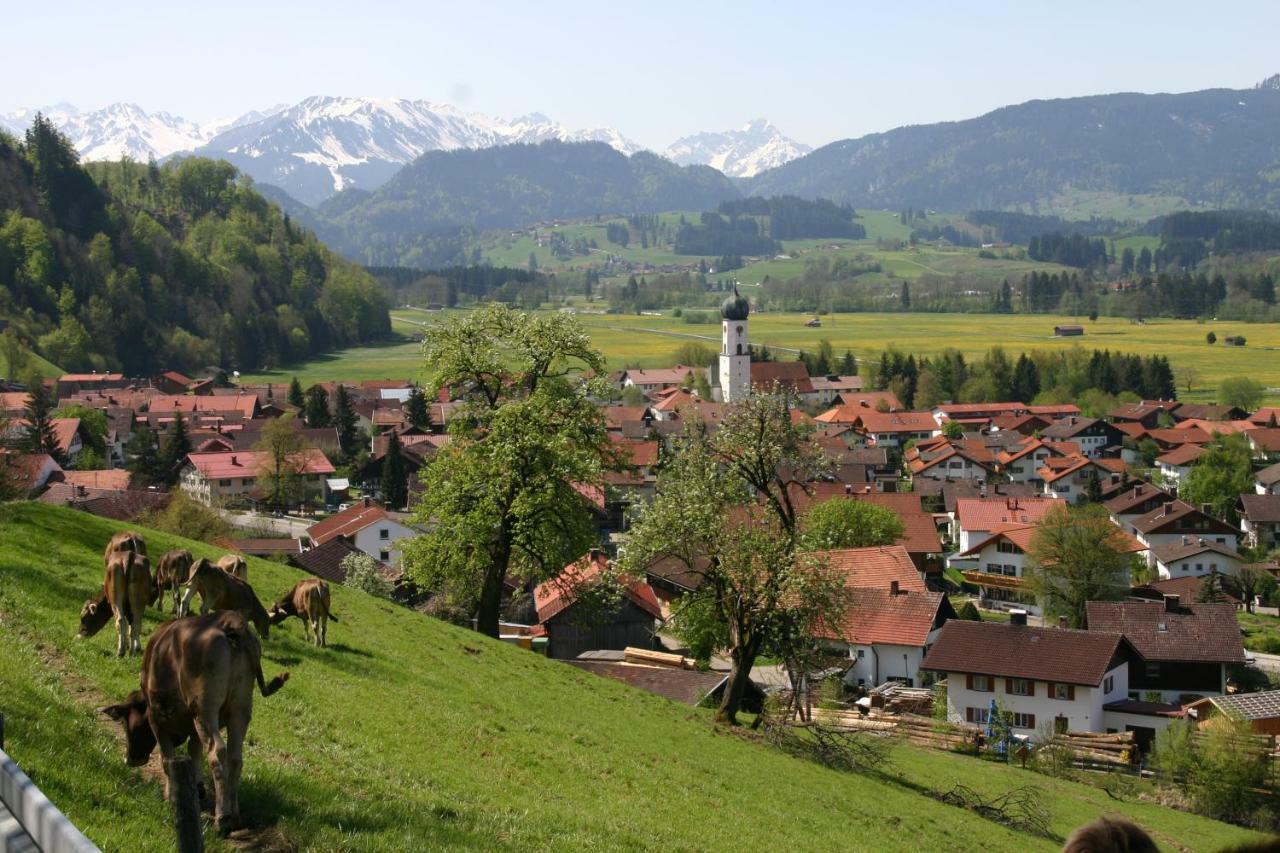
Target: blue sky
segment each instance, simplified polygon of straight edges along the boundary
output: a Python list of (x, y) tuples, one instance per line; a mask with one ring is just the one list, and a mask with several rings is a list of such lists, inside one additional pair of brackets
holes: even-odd
[(908, 124), (970, 117), (1013, 102), (1117, 91), (1185, 91), (1215, 87), (1244, 88), (1279, 70), (1280, 2), (1091, 2), (879, 3), (679, 2), (363, 2), (153, 2), (61, 0), (18, 5), (5, 12), (6, 29), (0, 59), (0, 112), (62, 101), (90, 109), (121, 100), (203, 121), (321, 93), (422, 98), (507, 117), (537, 110), (574, 127), (612, 125), (642, 143), (659, 148), (687, 132), (730, 128), (756, 116), (771, 118), (787, 134), (813, 145)]

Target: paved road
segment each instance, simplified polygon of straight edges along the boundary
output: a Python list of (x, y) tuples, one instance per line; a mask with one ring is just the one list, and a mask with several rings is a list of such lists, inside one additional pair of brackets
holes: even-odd
[(249, 513), (232, 513), (228, 511), (223, 511), (223, 516), (234, 526), (248, 529), (268, 527), (279, 533), (293, 538), (297, 538), (305, 534), (315, 521), (286, 516), (279, 518), (269, 515)]
[(1260, 669), (1270, 672), (1280, 673), (1280, 655), (1271, 654), (1256, 652), (1251, 652), (1256, 660), (1256, 666)]

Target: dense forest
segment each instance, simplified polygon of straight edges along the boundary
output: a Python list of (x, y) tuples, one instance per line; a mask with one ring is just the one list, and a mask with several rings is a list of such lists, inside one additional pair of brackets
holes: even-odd
[(676, 254), (692, 255), (749, 256), (772, 255), (780, 250), (781, 244), (763, 233), (759, 221), (751, 216), (733, 216), (725, 217), (713, 212), (703, 212), (698, 225), (682, 220), (676, 235), (673, 249)]
[(1051, 403), (1078, 402), (1088, 414), (1101, 415), (1118, 399), (1177, 399), (1175, 378), (1167, 358), (1076, 347), (1063, 351), (1037, 351), (1021, 354), (1015, 359), (997, 345), (981, 360), (968, 360), (958, 351), (950, 348), (931, 358), (903, 353), (892, 346), (873, 364), (877, 366), (867, 381), (876, 389), (891, 389), (907, 408), (930, 408), (942, 402), (1002, 402)]
[(1040, 215), (1009, 211), (987, 210), (974, 210), (965, 215), (967, 221), (983, 229), (988, 242), (1004, 242), (1025, 245), (1033, 238), (1048, 233), (1054, 233), (1069, 236), (1109, 236), (1118, 234), (1130, 225), (1113, 219), (1095, 217), (1085, 220), (1067, 220), (1054, 215)]
[(338, 346), (375, 339), (390, 333), (388, 308), (381, 289), (367, 273), (337, 257), (258, 194), (227, 164), (193, 157), (162, 166), (125, 163), (80, 165), (73, 147), (49, 122), (38, 118), (21, 142), (0, 133), (0, 313), (38, 353), (66, 370), (120, 370), (135, 376), (164, 367), (189, 370), (212, 366), (250, 370), (271, 366)]
[(717, 211), (731, 218), (744, 216), (767, 217), (766, 234), (775, 240), (831, 238), (862, 239), (866, 237), (866, 228), (854, 221), (856, 214), (852, 207), (837, 205), (825, 199), (807, 200), (794, 196), (782, 196), (767, 198), (754, 196), (747, 198), (722, 202)]
[(1053, 233), (1031, 237), (1028, 243), (1028, 256), (1033, 260), (1053, 263), (1085, 269), (1090, 268), (1104, 268), (1108, 264), (1109, 258), (1106, 242), (1100, 238), (1089, 238), (1079, 234), (1074, 234), (1069, 236), (1059, 233)]
[(727, 177), (707, 166), (681, 167), (647, 151), (627, 157), (603, 143), (570, 143), (550, 141), (535, 145), (521, 144), (474, 150), (432, 151), (424, 154), (372, 193), (354, 190), (337, 194), (319, 207), (317, 233), (349, 257), (371, 264), (429, 267), (468, 262), (460, 247), (468, 229), (509, 229), (546, 221), (631, 212), (641, 214), (683, 209), (708, 210), (741, 194)]
[(552, 278), (524, 268), (483, 265), (459, 265), (429, 270), (422, 270), (409, 267), (369, 267), (368, 272), (384, 286), (398, 304), (409, 304), (421, 307), (451, 307), (483, 301), (498, 301), (522, 304), (540, 304), (550, 297)]

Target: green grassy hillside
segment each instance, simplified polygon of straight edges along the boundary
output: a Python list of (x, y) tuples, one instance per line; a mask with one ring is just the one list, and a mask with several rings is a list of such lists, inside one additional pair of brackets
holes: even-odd
[[(1104, 811), (1126, 813), (1178, 848), (1208, 850), (1249, 837), (1242, 830), (1146, 804), (1111, 802), (1100, 790), (969, 759), (899, 747), (885, 779), (842, 774), (797, 760), (710, 725), (708, 716), (346, 589), (336, 589), (328, 649), (307, 646), (297, 621), (279, 627), (264, 644), (264, 671), (269, 678), (287, 667), (293, 676), (281, 693), (255, 702), (241, 797), (243, 813), (277, 847), (331, 850), (400, 850), (444, 847), (551, 849), (824, 849), (1032, 851), (1056, 849), (1061, 843), (1015, 832), (915, 793), (919, 785), (946, 790), (958, 780), (992, 793), (1031, 783), (1047, 790), (1058, 835)], [(7, 717), (7, 749), (56, 803), (105, 850), (170, 850), (172, 846), (156, 777), (126, 768), (112, 725), (93, 712), (96, 705), (121, 698), (138, 683), (139, 659), (116, 660), (109, 630), (87, 642), (74, 639), (80, 603), (100, 585), (102, 545), (118, 525), (61, 508), (12, 503), (0, 507), (0, 708)], [(284, 592), (301, 574), (277, 564), (251, 559), (250, 578), (264, 600)], [(211, 548), (144, 531), (153, 554), (180, 545), (209, 556)]]

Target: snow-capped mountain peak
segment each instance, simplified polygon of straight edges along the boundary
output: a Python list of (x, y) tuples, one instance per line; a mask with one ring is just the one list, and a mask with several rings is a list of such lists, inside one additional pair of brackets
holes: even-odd
[(813, 148), (786, 137), (769, 120), (758, 118), (748, 121), (736, 130), (697, 133), (677, 140), (664, 152), (667, 157), (682, 165), (698, 163), (709, 165), (733, 177), (749, 177), (809, 153)]

